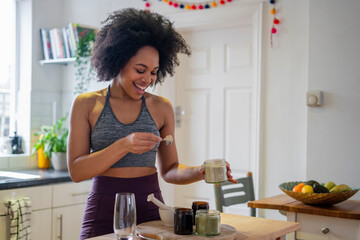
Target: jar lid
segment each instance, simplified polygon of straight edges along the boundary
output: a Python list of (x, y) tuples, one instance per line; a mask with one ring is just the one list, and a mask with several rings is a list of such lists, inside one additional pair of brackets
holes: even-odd
[(220, 216), (220, 212), (216, 210), (212, 210), (202, 209), (201, 210), (197, 210), (196, 213), (197, 216), (215, 217), (216, 217)]
[(188, 208), (176, 208), (175, 211), (175, 213), (184, 214), (192, 214), (193, 210), (192, 212), (192, 209)]
[(226, 165), (226, 163), (225, 159), (208, 159), (210, 160), (205, 160), (204, 165), (218, 166), (222, 166)]
[(191, 204), (194, 206), (207, 206), (210, 204), (208, 202), (204, 201), (195, 201)]

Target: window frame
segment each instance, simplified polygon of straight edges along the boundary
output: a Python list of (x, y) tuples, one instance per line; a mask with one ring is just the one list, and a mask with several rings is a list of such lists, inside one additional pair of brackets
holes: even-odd
[[(11, 0), (13, 5), (13, 24), (14, 44), (12, 44), (13, 54), (10, 82), (10, 112), (9, 133), (9, 137), (13, 137), (16, 130), (18, 136), (20, 136), (22, 141), (22, 150), (25, 152), (21, 154), (0, 154), (0, 169), (7, 169), (23, 167), (28, 167), (32, 164), (29, 161), (30, 152), (31, 152), (30, 146), (31, 134), (30, 127), (31, 129), (30, 118), (31, 118), (30, 111), (31, 103), (30, 99), (25, 99), (21, 94), (20, 82), (24, 83), (29, 81), (31, 79), (31, 75), (22, 80), (27, 63), (31, 62), (31, 44), (28, 40), (31, 36), (31, 30), (24, 30), (27, 26), (21, 23), (28, 23), (31, 17), (32, 0)], [(26, 53), (21, 53), (21, 49), (25, 50)], [(27, 13), (22, 17), (22, 13)], [(24, 60), (23, 57), (30, 58)], [(24, 74), (28, 75), (29, 71)], [(27, 109), (25, 113), (23, 109)]]
[(13, 46), (14, 59), (13, 60), (13, 69), (12, 76), (14, 81), (11, 81), (10, 86), (10, 127), (9, 131), (10, 137), (16, 130), (17, 132), (17, 122), (16, 115), (18, 103), (18, 98), (17, 98), (19, 87), (19, 35), (20, 37), (19, 30), (20, 29), (19, 22), (20, 22), (19, 3), (18, 5), (19, 0), (12, 0), (14, 5), (13, 12), (14, 10), (14, 24), (13, 26), (15, 30), (14, 33), (15, 44)]

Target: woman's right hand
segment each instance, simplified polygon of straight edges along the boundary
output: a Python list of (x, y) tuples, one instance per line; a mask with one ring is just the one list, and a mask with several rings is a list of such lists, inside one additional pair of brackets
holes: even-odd
[(141, 154), (145, 152), (147, 152), (151, 150), (155, 147), (157, 143), (162, 141), (162, 138), (152, 133), (144, 132), (136, 132), (130, 134), (125, 138), (126, 146), (129, 152), (136, 154)]

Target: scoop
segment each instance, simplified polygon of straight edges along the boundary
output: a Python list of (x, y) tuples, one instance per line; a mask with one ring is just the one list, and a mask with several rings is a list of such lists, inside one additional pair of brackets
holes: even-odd
[(161, 140), (164, 141), (165, 141), (168, 146), (172, 144), (173, 140), (173, 136), (171, 135), (167, 135), (166, 137)]
[(154, 203), (156, 205), (161, 209), (168, 210), (173, 208), (169, 206), (167, 206), (163, 203), (157, 199), (155, 198), (154, 194), (149, 194), (147, 198), (148, 203), (150, 201)]

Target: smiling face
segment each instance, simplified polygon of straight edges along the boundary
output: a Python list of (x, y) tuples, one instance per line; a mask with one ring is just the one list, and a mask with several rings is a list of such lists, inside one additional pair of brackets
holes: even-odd
[(159, 69), (159, 55), (157, 50), (153, 47), (149, 46), (146, 46), (139, 49), (135, 56), (131, 58), (120, 72), (116, 79), (118, 84), (120, 84), (125, 93), (132, 99), (140, 99), (141, 97), (149, 86), (156, 81), (157, 77), (157, 72)]

